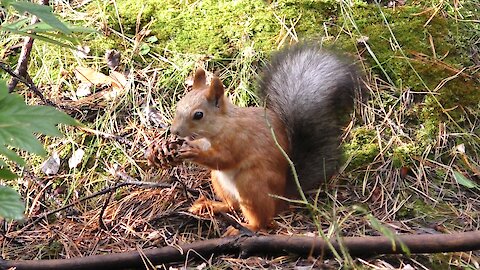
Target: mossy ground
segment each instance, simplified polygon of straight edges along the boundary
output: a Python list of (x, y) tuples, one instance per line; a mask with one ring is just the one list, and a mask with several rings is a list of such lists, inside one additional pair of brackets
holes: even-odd
[[(148, 141), (153, 132), (146, 119), (143, 107), (154, 104), (170, 120), (176, 100), (183, 94), (186, 79), (197, 66), (203, 66), (222, 78), (233, 101), (242, 106), (256, 104), (255, 82), (263, 64), (272, 52), (299, 40), (312, 40), (348, 53), (364, 72), (368, 97), (358, 104), (352, 124), (346, 131), (344, 143), (345, 167), (317, 202), (321, 210), (312, 217), (305, 211), (284, 214), (278, 221), (282, 224), (277, 233), (303, 233), (315, 231), (320, 226), (328, 234), (361, 235), (378, 233), (364, 213), (353, 211), (353, 206), (360, 205), (389, 229), (409, 233), (439, 230), (445, 232), (479, 229), (480, 224), (478, 184), (480, 167), (480, 78), (479, 74), (480, 54), (480, 3), (476, 1), (415, 1), (393, 7), (380, 6), (365, 2), (287, 0), (271, 1), (229, 1), (119, 0), (114, 3), (94, 0), (83, 4), (70, 3), (76, 14), (57, 8), (67, 20), (98, 30), (99, 34), (85, 34), (79, 39), (92, 50), (84, 59), (67, 49), (36, 41), (29, 69), (34, 80), (54, 101), (63, 102), (67, 93), (75, 93), (78, 83), (71, 72), (77, 65), (86, 65), (103, 72), (109, 71), (103, 59), (106, 50), (115, 49), (122, 53), (120, 71), (132, 78), (133, 86), (117, 99), (82, 103), (76, 116), (92, 129), (124, 136), (134, 142), (134, 147), (65, 127), (66, 139), (45, 139), (49, 151), (58, 151), (62, 159), (59, 175), (41, 178), (39, 159), (32, 159), (31, 167), (25, 168), (24, 185), (16, 184), (26, 199), (30, 215), (53, 209), (106, 187), (119, 180), (109, 173), (119, 165), (129, 174), (142, 180), (178, 178), (189, 187), (201, 190), (208, 185), (207, 177), (192, 168), (182, 166), (172, 171), (155, 171), (146, 166), (140, 143)], [(162, 219), (168, 213), (186, 209), (193, 199), (174, 188), (170, 190), (125, 189), (117, 191), (104, 215), (115, 229), (107, 233), (98, 231), (97, 220), (102, 199), (94, 199), (80, 205), (48, 226), (39, 226), (35, 229), (47, 233), (35, 238), (36, 231), (26, 232), (21, 238), (27, 245), (22, 246), (5, 240), (4, 251), (11, 258), (50, 258), (90, 254), (97, 246), (95, 238), (112, 236), (124, 242), (106, 240), (105, 245), (112, 251), (171, 243), (171, 239), (187, 242), (220, 235), (224, 226), (216, 220), (206, 221), (180, 215)], [(430, 256), (386, 256), (368, 261), (377, 266), (403, 267), (408, 264), (435, 269), (454, 267), (474, 268), (478, 253), (470, 253), (471, 257), (453, 254)], [(9, 49), (20, 40), (13, 35), (0, 39), (0, 58), (13, 64), (19, 52)], [(81, 166), (71, 170), (64, 161), (77, 148), (85, 148), (86, 154)], [(275, 265), (275, 260), (234, 262), (224, 258), (211, 264), (223, 268), (226, 263), (247, 266)], [(335, 262), (325, 262), (326, 266), (370, 267), (369, 263), (338, 257)], [(454, 178), (454, 172), (477, 184), (477, 188), (469, 188)], [(68, 234), (72, 232), (81, 232), (84, 245), (80, 247)], [(35, 252), (25, 252), (14, 255), (15, 250), (27, 251), (28, 244), (34, 245)], [(293, 259), (288, 259), (283, 266), (299, 264)], [(46, 197), (39, 205), (35, 192)], [(68, 216), (82, 216), (84, 224)], [(62, 231), (62, 236), (53, 236), (53, 231)], [(37, 100), (30, 95), (26, 95), (31, 103)]]

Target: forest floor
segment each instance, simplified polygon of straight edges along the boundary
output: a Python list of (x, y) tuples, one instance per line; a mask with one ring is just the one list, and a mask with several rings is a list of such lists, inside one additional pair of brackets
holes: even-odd
[[(301, 204), (292, 204), (290, 209), (274, 218), (278, 226), (267, 234), (320, 236), (319, 230), (327, 237), (381, 235), (388, 231), (394, 234), (436, 234), (480, 230), (480, 60), (480, 2), (440, 1), (434, 3), (393, 1), (379, 5), (363, 2), (349, 4), (311, 1), (236, 1), (225, 6), (214, 1), (145, 1), (142, 7), (131, 1), (75, 1), (59, 4), (54, 8), (65, 20), (98, 30), (80, 37), (83, 53), (40, 41), (35, 43), (29, 66), (30, 76), (48, 99), (84, 125), (80, 127), (61, 127), (65, 134), (63, 138), (42, 137), (49, 157), (28, 156), (28, 166), (16, 168), (22, 178), (7, 183), (19, 190), (26, 203), (25, 220), (0, 223), (0, 255), (7, 260), (69, 258), (179, 245), (220, 237), (229, 225), (222, 216), (197, 217), (187, 210), (200, 195), (213, 199), (208, 170), (186, 163), (167, 169), (151, 168), (145, 158), (145, 149), (170, 124), (175, 103), (191, 82), (191, 74), (195, 66), (201, 66), (220, 75), (232, 100), (240, 106), (255, 105), (254, 81), (270, 53), (279, 47), (310, 37), (319, 28), (311, 20), (322, 20), (329, 41), (347, 52), (365, 74), (368, 98), (359, 100), (343, 138), (344, 162), (339, 174), (312, 196), (310, 202), (316, 209), (313, 213)], [(413, 255), (379, 255), (367, 258), (353, 258), (345, 254), (332, 258), (300, 258), (293, 255), (240, 258), (235, 256), (218, 256), (158, 266), (165, 269), (189, 268), (248, 269), (266, 268), (333, 269), (343, 268), (368, 269), (480, 269), (480, 252), (467, 252)], [(237, 32), (225, 26), (221, 30), (233, 36), (217, 38), (215, 21), (245, 11), (240, 8), (248, 8), (253, 22), (238, 23), (249, 38), (235, 36)], [(0, 60), (15, 65), (22, 42), (20, 36), (8, 35), (0, 38)], [(180, 30), (171, 30), (164, 19), (191, 32), (190, 20), (201, 31), (216, 32), (201, 42), (188, 40)], [(21, 84), (17, 91), (31, 104), (41, 104), (40, 99)], [(242, 221), (241, 213), (232, 213), (232, 218)], [(204, 22), (198, 16), (203, 13), (211, 21)], [(118, 51), (121, 56), (112, 56), (111, 49)], [(144, 183), (161, 183), (155, 187)], [(15, 20), (17, 14), (4, 20)]]

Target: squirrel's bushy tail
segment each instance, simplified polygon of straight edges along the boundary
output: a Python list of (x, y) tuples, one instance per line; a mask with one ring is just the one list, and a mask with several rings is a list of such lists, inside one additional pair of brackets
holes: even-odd
[[(264, 71), (260, 84), (260, 95), (265, 101), (268, 108), (276, 112), (284, 122), (290, 139), (290, 157), (294, 163), (301, 184), (304, 190), (310, 190), (319, 187), (321, 183), (330, 178), (338, 168), (340, 155), (339, 145), (343, 127), (348, 121), (348, 117), (353, 107), (355, 93), (360, 87), (360, 80), (356, 69), (353, 63), (329, 51), (310, 45), (298, 45), (282, 51), (276, 54)], [(298, 194), (296, 187), (292, 179), (289, 179), (286, 192), (287, 197)]]

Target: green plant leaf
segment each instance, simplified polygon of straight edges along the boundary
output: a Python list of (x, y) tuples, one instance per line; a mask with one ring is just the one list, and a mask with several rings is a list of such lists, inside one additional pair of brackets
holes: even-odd
[(4, 186), (0, 186), (0, 216), (9, 219), (22, 219), (25, 208), (25, 205), (21, 199), (20, 195), (13, 189), (9, 187)]
[[(49, 25), (44, 22), (38, 22), (34, 24), (30, 24), (24, 27), (18, 28), (16, 28), (22, 31), (32, 31), (36, 33), (48, 32), (49, 31), (54, 31), (54, 28), (50, 25)], [(9, 28), (12, 28), (10, 27), (6, 26)]]
[[(55, 32), (44, 32), (42, 36), (43, 37), (48, 38), (54, 40), (58, 39), (64, 41), (69, 41), (73, 43), (74, 44), (79, 44), (78, 40), (74, 37), (70, 35), (66, 35), (61, 33)], [(55, 38), (57, 39), (52, 39)]]
[[(39, 23), (31, 24), (27, 25), (23, 27), (17, 27), (18, 30), (26, 32), (27, 31), (32, 31), (36, 33), (40, 33), (51, 32), (55, 30), (52, 26), (49, 25), (44, 22), (37, 22)], [(97, 32), (96, 30), (84, 27), (76, 26), (69, 24), (65, 23), (65, 24), (69, 29), (71, 31), (77, 33), (92, 33)], [(62, 34), (61, 37), (68, 37), (73, 39), (72, 37)], [(3, 26), (10, 29), (14, 28), (9, 25), (5, 26)]]
[(73, 119), (65, 113), (59, 111), (52, 107), (42, 106), (30, 106), (25, 104), (21, 96), (14, 94), (9, 94), (6, 85), (4, 81), (0, 81), (0, 146), (9, 145), (13, 147), (23, 149), (29, 152), (41, 155), (45, 154), (43, 146), (34, 135), (34, 133), (39, 133), (52, 136), (61, 136), (61, 134), (55, 125), (62, 123), (70, 125), (78, 125), (78, 122)]
[(13, 123), (9, 127), (2, 124), (1, 114), (0, 116), (0, 144), (6, 144), (16, 148), (19, 148), (38, 155), (45, 155), (45, 152), (43, 146), (31, 132), (27, 133), (26, 129), (21, 127), (22, 123)]
[[(21, 166), (25, 165), (25, 161), (15, 152), (10, 149), (9, 149), (3, 145), (0, 145), (0, 155), (2, 155), (6, 157), (8, 159), (15, 162), (19, 165)], [(1, 163), (0, 166), (2, 166)]]
[(73, 32), (63, 23), (54, 15), (50, 6), (41, 5), (30, 2), (22, 1), (12, 1), (7, 3), (21, 13), (27, 12), (38, 17), (42, 21), (51, 26), (55, 29), (65, 34), (70, 34)]
[(358, 206), (354, 206), (353, 209), (365, 215), (365, 216), (369, 222), (371, 227), (375, 229), (385, 236), (390, 239), (392, 246), (393, 250), (397, 250), (397, 243), (399, 243), (400, 248), (402, 252), (408, 255), (410, 255), (410, 251), (408, 247), (402, 242), (400, 241), (393, 231), (392, 231), (387, 227), (382, 224), (379, 220), (362, 207)]
[(20, 19), (11, 23), (4, 23), (3, 22), (2, 27), (15, 29), (19, 29), (25, 26), (26, 25), (28, 25), (28, 22), (31, 20), (28, 18), (23, 18), (25, 19)]
[(17, 179), (18, 177), (18, 175), (17, 175), (9, 170), (9, 169), (2, 167), (0, 167), (0, 179), (11, 180)]
[(140, 46), (140, 50), (139, 54), (141, 55), (145, 55), (149, 53), (151, 48), (150, 47), (150, 46), (144, 43)]
[(150, 43), (154, 43), (158, 41), (158, 38), (155, 36), (150, 36), (145, 40)]
[(54, 39), (41, 35), (33, 33), (29, 31), (22, 31), (18, 29), (6, 27), (4, 26), (0, 26), (0, 30), (6, 31), (23, 36), (28, 36), (46, 42), (63, 47), (73, 49), (75, 49), (75, 47), (70, 45), (66, 43), (63, 43)]
[(461, 173), (457, 171), (453, 171), (453, 174), (454, 178), (457, 182), (459, 184), (467, 188), (479, 188), (479, 186), (474, 182), (468, 179)]

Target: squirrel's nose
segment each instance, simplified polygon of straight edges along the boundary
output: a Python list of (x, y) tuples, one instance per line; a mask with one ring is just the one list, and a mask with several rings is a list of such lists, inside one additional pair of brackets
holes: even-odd
[(173, 123), (170, 128), (170, 132), (173, 134), (178, 136), (179, 135), (178, 126)]

